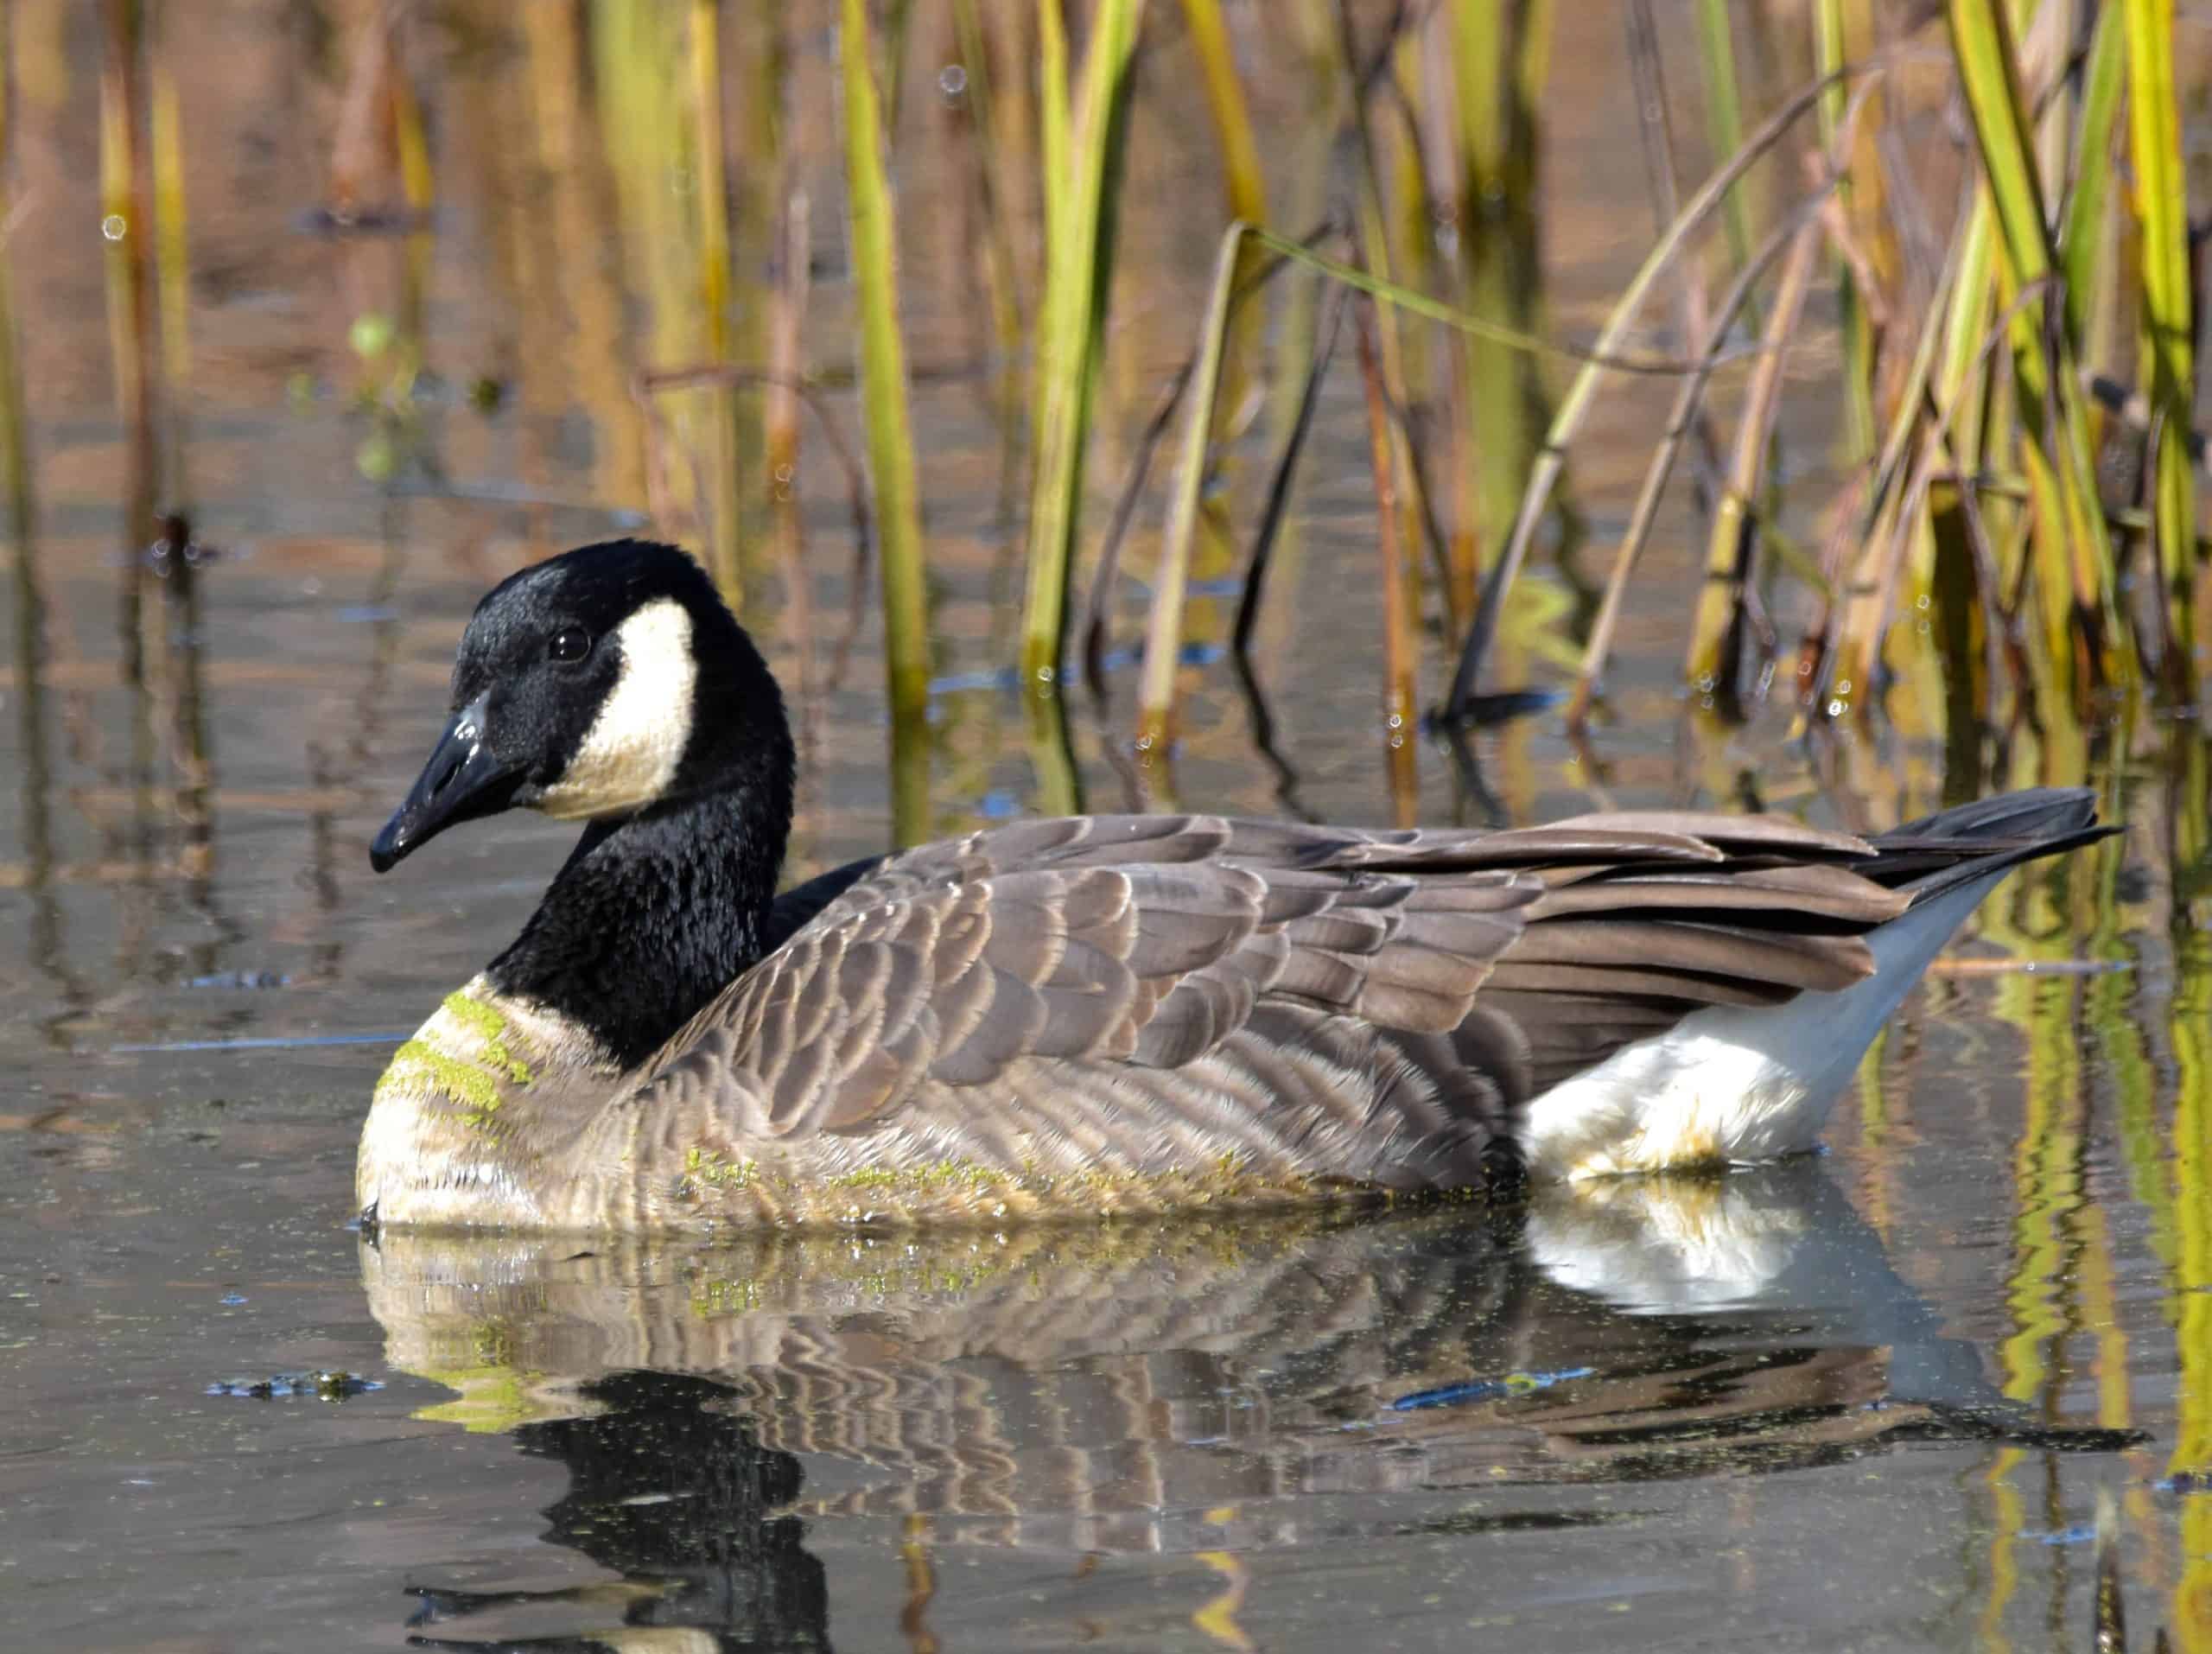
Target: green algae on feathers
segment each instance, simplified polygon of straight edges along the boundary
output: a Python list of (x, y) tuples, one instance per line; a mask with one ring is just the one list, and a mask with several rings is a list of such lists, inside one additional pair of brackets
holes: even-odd
[(474, 1058), (456, 1056), (419, 1035), (399, 1046), (378, 1084), (378, 1091), (414, 1083), (458, 1104), (462, 1117), (473, 1126), (487, 1127), (505, 1099), (502, 1084), (527, 1087), (532, 1078), (529, 1066), (513, 1055), (505, 1046), (506, 1019), (496, 1009), (459, 991), (446, 996), (442, 1007), (458, 1025), (478, 1036), (482, 1049)]
[(902, 1227), (920, 1223), (1020, 1222), (1081, 1214), (1092, 1217), (1139, 1216), (1180, 1208), (1263, 1208), (1324, 1199), (1358, 1200), (1382, 1193), (1366, 1185), (1320, 1186), (1302, 1174), (1259, 1168), (1241, 1151), (1229, 1150), (1197, 1164), (1156, 1168), (1099, 1167), (1046, 1172), (1029, 1161), (1017, 1172), (956, 1156), (906, 1165), (864, 1165), (834, 1173), (795, 1169), (777, 1160), (733, 1159), (721, 1149), (695, 1145), (688, 1150), (673, 1186), (674, 1199), (765, 1229)]
[[(752, 1159), (731, 1161), (719, 1151), (694, 1146), (687, 1152), (683, 1169), (683, 1183), (729, 1190), (741, 1190), (750, 1186), (759, 1167)], [(685, 1192), (680, 1183), (679, 1194)]]
[(475, 1033), (483, 1044), (483, 1058), (515, 1084), (527, 1086), (532, 1076), (527, 1065), (510, 1053), (504, 1041), (508, 1021), (497, 1008), (457, 990), (448, 995), (442, 1002), (444, 1009), (465, 1027)]

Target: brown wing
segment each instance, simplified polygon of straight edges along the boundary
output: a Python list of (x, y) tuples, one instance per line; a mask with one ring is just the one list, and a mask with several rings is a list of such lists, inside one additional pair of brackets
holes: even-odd
[(852, 885), (693, 1021), (650, 1081), (684, 1091), (721, 1079), (757, 1102), (758, 1115), (730, 1124), (757, 1136), (865, 1130), (890, 1123), (919, 1085), (982, 1085), (1022, 1057), (1180, 1066), (1244, 1026), (1262, 1001), (1346, 1015), (1408, 1035), (1453, 1035), (1459, 1057), (1508, 1097), (1581, 1066), (1704, 1004), (1770, 1002), (1858, 980), (1872, 965), (1856, 935), (1907, 903), (1842, 865), (1872, 854), (1865, 842), (1768, 818), (1598, 816), (1516, 832), (1361, 832), (1211, 817), (1135, 816), (1052, 819), (990, 830), (894, 856)]

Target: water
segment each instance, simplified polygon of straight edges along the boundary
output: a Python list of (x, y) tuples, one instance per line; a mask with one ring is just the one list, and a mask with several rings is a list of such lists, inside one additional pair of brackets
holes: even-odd
[[(1483, 735), (1465, 758), (1420, 743), (1412, 792), (1393, 797), (1376, 690), (1382, 656), (1359, 386), (1341, 360), (1324, 400), (1256, 658), (1286, 773), (1254, 744), (1249, 707), (1217, 652), (1228, 605), (1194, 603), (1184, 739), (1172, 773), (1133, 771), (1130, 674), (1074, 742), (1086, 803), (1525, 822), (1605, 801), (1803, 806), (1821, 819), (1880, 826), (1955, 792), (2088, 775), (2126, 837), (2012, 881), (1908, 1003), (1810, 1161), (1719, 1180), (1386, 1213), (1369, 1220), (1198, 1222), (915, 1238), (817, 1238), (721, 1250), (526, 1240), (365, 1244), (347, 1228), (353, 1136), (388, 1045), (513, 933), (569, 833), (516, 819), (444, 837), (383, 881), (366, 845), (442, 716), (449, 652), (475, 596), (507, 569), (570, 543), (637, 526), (650, 503), (631, 393), (670, 340), (649, 328), (645, 214), (579, 115), (573, 130), (537, 118), (563, 81), (561, 29), (442, 8), (414, 46), (433, 111), (439, 192), (431, 229), (415, 239), (312, 233), (342, 114), (345, 21), (241, 3), (195, 20), (181, 75), (194, 270), (193, 366), (163, 421), (171, 504), (219, 556), (159, 576), (124, 576), (152, 535), (130, 512), (149, 462), (118, 417), (93, 215), (90, 25), (59, 4), (22, 6), (22, 202), (7, 252), (23, 337), (35, 533), (11, 541), (0, 747), (0, 1636), (11, 1647), (164, 1651), (398, 1647), (1334, 1649), (2088, 1646), (2094, 1512), (2115, 1497), (2118, 1558), (2134, 1636), (2212, 1647), (2212, 957), (2201, 824), (2202, 752), (2172, 726), (1945, 737), (1941, 708), (1900, 697), (1893, 723), (1787, 740), (1777, 703), (1748, 728), (1700, 722), (1672, 690), (1695, 549), (1679, 512), (1638, 579), (1609, 724), (1583, 753), (1535, 715)], [(1010, 471), (957, 181), (967, 175), (944, 110), (928, 101), (944, 54), (918, 25), (901, 149), (903, 270), (934, 578), (939, 688), (928, 756), (934, 828), (945, 831), (1039, 806), (1022, 707), (994, 676), (1010, 657)], [(1217, 184), (1171, 47), (1141, 105), (1097, 520), (1160, 380), (1181, 359), (1211, 258)], [(1563, 9), (1545, 221), (1548, 326), (1586, 329), (1649, 238), (1613, 18)], [(842, 681), (807, 698), (809, 779), (794, 854), (806, 868), (882, 848), (891, 827), (877, 644), (864, 627)], [(836, 156), (818, 27), (794, 31), (796, 166), (815, 203), (808, 359), (856, 430)], [(1579, 447), (1573, 487), (1598, 544), (1616, 528), (1670, 390), (1623, 383)], [(841, 475), (810, 435), (800, 476), (816, 631), (834, 645), (845, 625), (849, 532)], [(1301, 201), (1329, 176), (1301, 85), (1263, 38), (1250, 67), (1273, 181)], [(1539, 567), (1496, 678), (1556, 683), (1571, 584)], [(757, 573), (753, 614), (787, 683), (801, 664), (774, 571)], [(1265, 484), (1256, 435), (1236, 452), (1222, 498), (1241, 538)], [(397, 317), (435, 379), (397, 392), (369, 317)], [(1801, 471), (1821, 465), (1832, 432), (1784, 417)], [(2113, 964), (2099, 975), (1987, 968), (2030, 960)]]

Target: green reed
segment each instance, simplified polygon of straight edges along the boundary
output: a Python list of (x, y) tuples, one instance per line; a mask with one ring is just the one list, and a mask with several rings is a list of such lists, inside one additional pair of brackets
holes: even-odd
[[(2093, 688), (2150, 682), (2183, 696), (2193, 682), (2196, 615), (2212, 586), (2196, 525), (2195, 366), (2187, 322), (2187, 206), (2183, 184), (2173, 8), (2152, 3), (2106, 8), (2082, 59), (2078, 96), (2065, 95), (2066, 41), (2053, 23), (2016, 35), (2005, 7), (1955, 0), (1945, 12), (1952, 67), (1974, 139), (1956, 232), (1944, 240), (1941, 269), (1908, 271), (1894, 252), (1912, 227), (1874, 161), (1886, 124), (1925, 110), (1929, 93), (1893, 84), (1890, 45), (1867, 40), (1859, 11), (1825, 0), (1813, 20), (1823, 73), (1815, 105), (1847, 194), (1822, 213), (1842, 330), (1843, 485), (1826, 514), (1854, 527), (1813, 570), (1789, 557), (1788, 574), (1815, 585), (1805, 712), (1818, 718), (1869, 705), (1891, 676), (1922, 677), (1897, 623), (1940, 600), (1975, 608), (1936, 627), (1951, 674), (1983, 675), (2000, 722), (2006, 704), (2065, 722)], [(1741, 597), (1724, 602), (1711, 581), (1698, 598), (1688, 675), (1726, 680), (1741, 658)], [(1738, 485), (1727, 489), (1710, 537), (1709, 572), (1735, 569), (1774, 526)], [(2125, 431), (2095, 404), (2090, 375), (2112, 372), (2122, 320), (2132, 312), (2144, 429)], [(2099, 493), (2099, 456), (2133, 442), (2152, 470), (2149, 509), (2139, 514)], [(1737, 484), (1775, 413), (1770, 384), (1757, 380), (1738, 414)], [(1609, 634), (1600, 631), (1586, 660), (1573, 713), (1579, 722), (1592, 703)], [(2154, 599), (2122, 601), (2137, 543), (2158, 576)], [(1849, 87), (1881, 82), (1847, 141), (1840, 131)], [(1463, 651), (1459, 697), (1486, 642), (1487, 604)], [(1785, 135), (1770, 119), (1767, 147), (1747, 142), (1720, 169), (1733, 175), (1753, 148), (1780, 147)], [(1660, 241), (1666, 257), (1696, 215), (1694, 201)], [(2128, 169), (2120, 171), (2115, 133), (2126, 107)], [(1530, 475), (1528, 501), (1551, 484), (1541, 461)], [(1529, 522), (1524, 518), (1505, 560), (1513, 573)], [(1971, 578), (1936, 582), (1939, 557)]]
[(1039, 5), (1041, 135), (1045, 236), (1044, 291), (1035, 322), (1033, 464), (1021, 665), (1026, 684), (1051, 686), (1059, 676), (1065, 629), (1067, 587), (1077, 539), (1085, 457), (1106, 323), (1131, 68), (1144, 0), (1098, 0), (1078, 94), (1070, 98), (1066, 36), (1058, 4), (1043, 0)]
[(1160, 754), (1172, 737), (1175, 686), (1183, 627), (1183, 606), (1224, 358), (1227, 353), (1230, 315), (1248, 227), (1236, 222), (1223, 236), (1217, 258), (1211, 294), (1201, 333), (1198, 365), (1185, 409), (1185, 434), (1147, 633), (1139, 695), (1138, 750), (1144, 754)]
[[(721, 7), (718, 0), (690, 0), (688, 9), (689, 108), (698, 278), (697, 308), (703, 323), (703, 347), (707, 361), (720, 363), (730, 360), (733, 270), (722, 94)], [(702, 515), (714, 525), (708, 538), (709, 569), (720, 590), (734, 608), (743, 608), (742, 514), (740, 480), (744, 469), (735, 394), (715, 394), (708, 414), (703, 484), (711, 499)]]
[(921, 528), (903, 335), (899, 321), (894, 221), (866, 0), (842, 0), (841, 53), (846, 179), (857, 296), (864, 414), (878, 543), (877, 554), (886, 633), (886, 675), (893, 722), (894, 830), (900, 844), (918, 842), (928, 831), (927, 779), (928, 615), (924, 581), (925, 550)]
[[(842, 63), (832, 67), (766, 8), (607, 0), (589, 11), (596, 71), (536, 9), (522, 27), (545, 169), (575, 174), (594, 158), (564, 130), (588, 83), (646, 328), (637, 406), (609, 407), (608, 488), (634, 492), (626, 448), (643, 448), (645, 487), (666, 530), (695, 544), (734, 600), (742, 468), (768, 458), (770, 531), (791, 596), (801, 597), (793, 394), (770, 389), (774, 430), (740, 442), (739, 388), (804, 382), (793, 291), (744, 277), (805, 256), (782, 240), (798, 174), (778, 123), (806, 75), (837, 83), (896, 750), (919, 751), (927, 684), (926, 564), (899, 301), (891, 156), (935, 99), (886, 97), (906, 38), (955, 52), (968, 74), (961, 130), (982, 342), (1012, 494), (1027, 493), (1013, 542), (1026, 585), (1019, 634), (999, 639), (1030, 690), (1058, 694), (1071, 582), (1094, 541), (1091, 617), (1112, 611), (1123, 540), (1141, 518), (1151, 435), (1119, 448), (1144, 388), (1103, 389), (1107, 347), (1139, 360), (1159, 316), (1118, 314), (1114, 276), (1125, 153), (1160, 125), (1205, 124), (1219, 156), (1222, 218), (1247, 223), (1225, 340), (1193, 340), (1188, 379), (1216, 375), (1205, 433), (1183, 432), (1134, 735), (1152, 755), (1172, 737), (1180, 645), (1211, 623), (1183, 584), (1259, 506), (1239, 464), (1243, 411), (1267, 393), (1278, 444), (1314, 353), (1315, 306), (1306, 293), (1269, 315), (1246, 291), (1271, 253), (1367, 294), (1381, 431), (1364, 443), (1390, 520), (1404, 645), (1433, 631), (1457, 658), (1442, 710), (1461, 719), (1484, 706), (1498, 640), (1580, 667), (1569, 723), (1603, 719), (1606, 652), (1689, 438), (1710, 455), (1702, 584), (1682, 597), (1687, 674), (1740, 716), (1768, 678), (1802, 692), (1805, 722), (1866, 711), (1881, 697), (1910, 730), (1961, 679), (1950, 713), (2036, 717), (2054, 741), (2097, 688), (2189, 694), (2209, 581), (2198, 513), (2183, 116), (2203, 77), (2177, 48), (2174, 0), (2119, 0), (2073, 41), (2056, 10), (1951, 0), (1922, 28), (1854, 0), (1815, 0), (1795, 29), (1698, 0), (1688, 36), (1643, 24), (1640, 97), (1664, 90), (1662, 57), (1694, 53), (1712, 158), (1584, 347), (1547, 337), (1535, 200), (1542, 168), (1574, 169), (1551, 104), (1552, 8), (1541, 0), (1456, 0), (1395, 10), (1287, 0), (1274, 32), (1217, 0), (838, 4)], [(1563, 556), (1579, 512), (1567, 467), (1613, 372), (1668, 372), (1680, 387), (1601, 592)], [(1325, 131), (1270, 180), (1248, 73), (1290, 62)], [(390, 73), (390, 129), (410, 207), (429, 206), (428, 121), (403, 67)], [(1269, 220), (1269, 200), (1323, 201), (1307, 175), (1332, 147), (1351, 158), (1348, 213), (1322, 230)], [(1963, 175), (1914, 168), (1910, 137), (1949, 107), (1967, 116)], [(1078, 793), (1063, 714), (1039, 722), (1039, 777), (1058, 806)], [(1128, 476), (1110, 523), (1086, 531), (1084, 476), (1096, 447)], [(1402, 726), (1421, 673), (1448, 663), (1394, 646), (1382, 699)], [(1674, 200), (1675, 158), (1662, 117), (1646, 128), (1657, 200)], [(1651, 299), (1664, 290), (1690, 323), (1678, 348), (1649, 346)], [(1838, 372), (1806, 372), (1807, 319), (1833, 316)], [(2151, 476), (2139, 505), (2099, 483), (2131, 449)], [(1561, 579), (1515, 589), (1557, 523)], [(1784, 450), (1808, 422), (1845, 433), (1830, 456)], [(562, 239), (589, 239), (572, 181), (559, 181)], [(909, 776), (898, 815), (918, 831), (925, 788)], [(171, 258), (158, 155), (154, 223)], [(1803, 622), (1801, 660), (1780, 662), (1787, 627)]]
[(2176, 19), (2173, 0), (2128, 0), (2126, 9), (2130, 144), (2141, 225), (2141, 378), (2147, 379), (2157, 439), (2152, 444), (2155, 563), (2164, 585), (2170, 681), (2187, 693), (2195, 643), (2196, 586), (2203, 571), (2196, 541), (2196, 480), (2184, 440), (2194, 412), (2196, 380), (2191, 323), (2195, 299), (2189, 253), (2189, 214), (2173, 54)]

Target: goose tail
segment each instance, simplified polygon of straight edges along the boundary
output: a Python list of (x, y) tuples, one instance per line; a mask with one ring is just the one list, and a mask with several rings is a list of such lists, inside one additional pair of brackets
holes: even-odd
[(1871, 840), (1872, 852), (1848, 863), (1862, 875), (1910, 897), (1906, 910), (1863, 933), (1872, 970), (1863, 979), (1838, 991), (1806, 991), (1777, 1006), (1716, 1006), (1693, 1013), (1667, 1032), (1634, 1043), (1531, 1100), (1520, 1132), (1524, 1162), (1537, 1178), (1566, 1180), (1769, 1159), (1812, 1148), (1827, 1112), (1882, 1026), (1978, 904), (2005, 875), (2022, 863), (2099, 839), (2116, 830), (2095, 823), (2093, 795), (2086, 790), (2037, 789), (1947, 810)]
[(1910, 892), (1916, 907), (1962, 886), (1975, 885), (1986, 890), (1999, 875), (2022, 863), (2059, 854), (2110, 836), (2120, 829), (2096, 821), (2095, 794), (2088, 788), (2039, 787), (1990, 798), (1945, 810), (1902, 825), (1872, 840), (1878, 854), (1854, 869), (1891, 887)]

